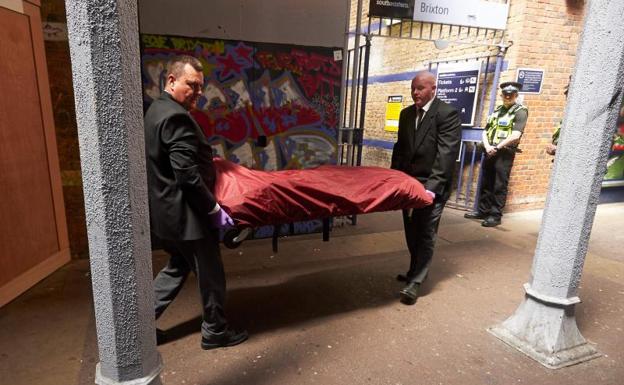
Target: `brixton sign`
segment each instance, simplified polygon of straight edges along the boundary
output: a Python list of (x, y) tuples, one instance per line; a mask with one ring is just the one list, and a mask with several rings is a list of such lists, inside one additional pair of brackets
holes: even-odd
[(369, 6), (369, 16), (373, 16), (393, 18), (411, 18), (416, 21), (492, 29), (505, 30), (509, 8), (508, 3), (502, 3), (484, 0), (370, 0)]
[(483, 28), (504, 30), (506, 27), (509, 5), (507, 4), (490, 1), (480, 0), (417, 0), (415, 6), (413, 19), (419, 21)]

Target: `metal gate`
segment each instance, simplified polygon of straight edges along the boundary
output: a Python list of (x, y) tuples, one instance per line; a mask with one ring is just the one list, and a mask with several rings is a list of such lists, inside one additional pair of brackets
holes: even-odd
[[(348, 50), (348, 54), (346, 60), (348, 70), (345, 74), (349, 87), (355, 87), (354, 96), (346, 94), (346, 102), (350, 102), (351, 97), (355, 97), (356, 103), (353, 111), (354, 117), (354, 124), (351, 128), (348, 123), (350, 120), (350, 111), (343, 114), (340, 129), (343, 134), (339, 136), (340, 140), (338, 152), (339, 165), (350, 165), (361, 166), (363, 139), (367, 95), (371, 40), (370, 36), (366, 36), (366, 40), (365, 44), (359, 47), (358, 61), (357, 66), (353, 65), (355, 54), (355, 49)], [(352, 75), (355, 70), (356, 76)]]
[[(486, 55), (460, 59), (430, 62), (427, 69), (436, 74), (439, 65), (476, 61), (481, 63), (480, 77), (478, 80), (480, 91), (478, 96), (476, 117), (474, 126), (463, 126), (460, 150), (457, 162), (453, 190), (447, 204), (448, 206), (468, 210), (475, 210), (478, 202), (481, 182), (481, 166), (486, 155), (481, 146), (482, 131), (485, 126), (487, 116), (494, 111), (500, 72), (503, 64), (504, 50), (495, 55)], [(489, 90), (490, 101), (486, 115), (483, 114)]]
[[(343, 88), (341, 110), (341, 126), (338, 131), (338, 164), (357, 166), (361, 165), (365, 123), (365, 117), (371, 44), (373, 38), (403, 39), (434, 42), (435, 46), (444, 46), (450, 43), (497, 48), (497, 52), (486, 55), (429, 62), (428, 69), (436, 74), (439, 64), (478, 60), (482, 62), (482, 69), (479, 81), (480, 87), (477, 104), (477, 112), (474, 126), (463, 128), (460, 152), (457, 162), (453, 191), (447, 205), (469, 211), (477, 206), (480, 183), (480, 170), (484, 155), (480, 148), (482, 130), (485, 124), (485, 117), (494, 110), (499, 79), (503, 64), (504, 55), (511, 44), (505, 41), (505, 31), (472, 27), (415, 21), (410, 19), (393, 19), (374, 16), (368, 17), (368, 25), (362, 25), (361, 18), (361, 0), (358, 3), (358, 9), (356, 25), (360, 25), (365, 32), (355, 32), (355, 48), (347, 50), (346, 61), (343, 65), (345, 77)], [(487, 114), (483, 114), (488, 94), (490, 99)], [(359, 36), (365, 36), (365, 44), (360, 44)], [(497, 2), (506, 2), (509, 0), (489, 0)]]

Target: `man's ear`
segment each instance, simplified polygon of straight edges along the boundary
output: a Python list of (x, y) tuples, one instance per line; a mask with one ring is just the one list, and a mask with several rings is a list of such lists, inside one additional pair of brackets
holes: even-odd
[(175, 82), (176, 79), (174, 75), (172, 74), (168, 74), (170, 75), (167, 75), (165, 87), (166, 88), (171, 86), (173, 82)]

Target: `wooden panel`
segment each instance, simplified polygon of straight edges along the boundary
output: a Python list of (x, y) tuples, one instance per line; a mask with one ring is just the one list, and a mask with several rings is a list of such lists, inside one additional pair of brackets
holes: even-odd
[(8, 303), (37, 283), (43, 278), (54, 272), (65, 264), (70, 260), (69, 249), (64, 249), (44, 260), (40, 263), (10, 281), (6, 284), (0, 287), (0, 307), (1, 307)]
[(0, 288), (60, 251), (48, 159), (38, 81), (33, 50), (31, 27), (28, 17), (0, 7), (0, 72), (0, 81), (0, 153)]
[[(59, 247), (62, 250), (69, 248), (69, 243), (61, 177), (60, 165), (58, 155), (56, 136), (48, 75), (40, 8), (24, 1), (24, 11), (29, 17), (31, 29), (33, 48), (39, 93), (46, 147), (56, 222)], [(39, 4), (39, 1), (30, 1), (30, 3)]]

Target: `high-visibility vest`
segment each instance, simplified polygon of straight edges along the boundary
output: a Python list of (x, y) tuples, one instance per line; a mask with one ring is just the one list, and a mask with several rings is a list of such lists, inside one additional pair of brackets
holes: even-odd
[(562, 122), (562, 121), (561, 119), (556, 127), (554, 132), (552, 136), (552, 144), (557, 146), (561, 128)]
[(527, 108), (520, 104), (515, 104), (508, 109), (505, 109), (504, 105), (499, 105), (492, 114), (488, 117), (487, 126), (487, 136), (488, 140), (491, 145), (496, 145), (508, 137), (512, 132), (515, 115), (518, 111), (523, 109), (526, 110)]

